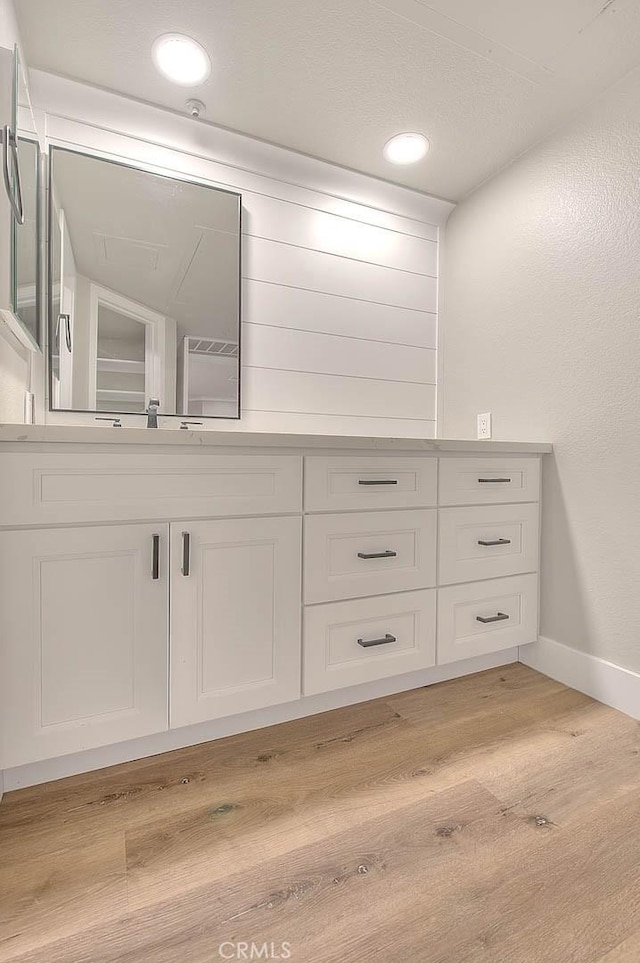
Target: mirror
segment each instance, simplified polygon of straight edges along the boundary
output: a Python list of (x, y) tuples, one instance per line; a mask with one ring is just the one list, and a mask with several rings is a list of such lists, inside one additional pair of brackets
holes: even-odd
[(32, 137), (15, 136), (17, 162), (12, 171), (13, 191), (15, 196), (20, 198), (23, 212), (22, 223), (12, 217), (11, 252), (11, 308), (26, 335), (25, 343), (30, 347), (39, 349), (41, 342), (40, 313), (40, 241), (39, 218), (40, 178), (40, 152), (26, 83), (17, 48), (14, 53), (14, 71), (12, 109), (12, 130), (22, 129), (33, 133)]
[(158, 400), (160, 414), (214, 418), (239, 418), (240, 232), (241, 198), (239, 194), (159, 174), (54, 146), (50, 151), (50, 211), (49, 222), (50, 404), (52, 409), (120, 414), (144, 412), (152, 400)]

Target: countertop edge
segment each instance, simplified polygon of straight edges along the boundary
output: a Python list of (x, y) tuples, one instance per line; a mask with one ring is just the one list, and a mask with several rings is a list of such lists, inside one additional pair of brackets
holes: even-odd
[(179, 429), (153, 429), (74, 426), (0, 424), (0, 444), (37, 444), (133, 445), (169, 447), (242, 448), (339, 449), (370, 451), (443, 452), (544, 454), (552, 452), (553, 447), (550, 443), (461, 439), (388, 438), (371, 436), (306, 435), (283, 433), (254, 433), (223, 430), (187, 431)]

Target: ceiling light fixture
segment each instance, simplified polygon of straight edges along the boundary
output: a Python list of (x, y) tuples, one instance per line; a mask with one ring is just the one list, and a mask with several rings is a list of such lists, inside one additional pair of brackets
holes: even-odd
[(422, 159), (429, 150), (429, 141), (422, 133), (408, 132), (395, 135), (385, 145), (383, 151), (384, 156), (389, 162), (400, 165), (406, 165), (414, 163)]
[(152, 48), (152, 55), (156, 68), (168, 79), (182, 86), (195, 86), (201, 84), (208, 78), (211, 68), (210, 58), (204, 48), (194, 40), (186, 36), (178, 34), (165, 34), (156, 39)]

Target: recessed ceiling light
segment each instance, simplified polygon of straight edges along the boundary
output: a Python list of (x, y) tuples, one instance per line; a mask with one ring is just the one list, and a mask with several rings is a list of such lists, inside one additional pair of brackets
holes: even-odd
[(385, 145), (383, 151), (384, 157), (392, 163), (400, 165), (410, 164), (418, 161), (424, 157), (429, 149), (429, 141), (422, 133), (408, 132), (395, 135)]
[(157, 69), (171, 81), (184, 86), (195, 86), (205, 81), (210, 74), (211, 64), (208, 54), (201, 45), (194, 40), (186, 36), (178, 34), (165, 34), (156, 39), (152, 48), (152, 56)]

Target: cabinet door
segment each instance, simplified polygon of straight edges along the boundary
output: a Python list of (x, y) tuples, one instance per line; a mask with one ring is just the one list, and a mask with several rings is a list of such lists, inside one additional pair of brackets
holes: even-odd
[(301, 519), (297, 516), (195, 522), (171, 525), (171, 727), (186, 725), (297, 699), (300, 694), (301, 644), (300, 627), (301, 565)]
[(115, 526), (0, 532), (0, 769), (138, 737), (167, 729), (168, 593), (168, 525), (126, 525)]

